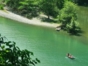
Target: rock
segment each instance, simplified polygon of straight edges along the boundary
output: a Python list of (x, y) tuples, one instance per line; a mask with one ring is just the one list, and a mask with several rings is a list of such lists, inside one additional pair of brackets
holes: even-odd
[(56, 27), (56, 31), (60, 31), (61, 29), (61, 27)]

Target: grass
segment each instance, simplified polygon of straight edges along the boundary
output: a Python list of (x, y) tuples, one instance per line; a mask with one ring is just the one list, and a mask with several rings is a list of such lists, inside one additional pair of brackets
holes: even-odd
[(88, 7), (84, 7), (80, 6), (78, 12), (78, 21), (83, 32), (84, 32), (83, 35), (85, 37), (88, 39), (88, 28), (87, 30), (88, 26)]

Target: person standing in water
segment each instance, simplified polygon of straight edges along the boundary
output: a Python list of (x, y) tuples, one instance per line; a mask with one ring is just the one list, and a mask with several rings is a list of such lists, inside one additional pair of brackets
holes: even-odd
[(70, 55), (68, 52), (67, 57), (72, 58), (73, 58), (71, 54)]

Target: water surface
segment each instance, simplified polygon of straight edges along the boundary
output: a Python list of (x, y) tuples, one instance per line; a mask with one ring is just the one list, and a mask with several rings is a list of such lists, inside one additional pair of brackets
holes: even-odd
[[(42, 63), (35, 65), (38, 66), (88, 66), (88, 49), (87, 40), (85, 43), (76, 38), (73, 37), (62, 32), (58, 32), (51, 28), (40, 27), (38, 26), (29, 25), (21, 23), (15, 21), (0, 17), (0, 32), (2, 35), (7, 37), (9, 39), (7, 40), (12, 40), (12, 41), (14, 40), (21, 49), (27, 49), (34, 52), (35, 57), (39, 58), (41, 62)], [(73, 54), (73, 55), (75, 58), (76, 59), (72, 60), (66, 57), (66, 55), (68, 52), (72, 54)]]

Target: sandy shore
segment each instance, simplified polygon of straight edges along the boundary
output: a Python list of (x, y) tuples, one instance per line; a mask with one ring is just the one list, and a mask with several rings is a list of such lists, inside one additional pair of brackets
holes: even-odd
[(14, 20), (18, 21), (19, 22), (30, 24), (35, 25), (42, 26), (55, 28), (55, 27), (59, 26), (59, 24), (51, 23), (43, 22), (40, 20), (36, 18), (34, 18), (31, 20), (16, 14), (9, 11), (4, 11), (0, 10), (0, 16)]

